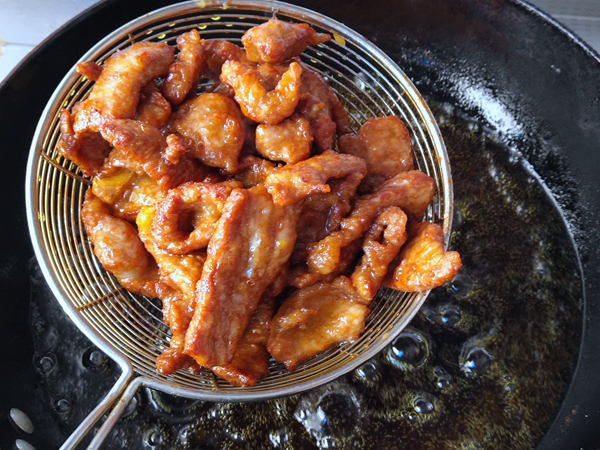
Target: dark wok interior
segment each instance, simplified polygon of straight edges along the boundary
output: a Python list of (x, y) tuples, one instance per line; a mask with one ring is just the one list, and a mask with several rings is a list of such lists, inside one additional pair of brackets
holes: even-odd
[[(361, 369), (320, 390), (301, 397), (255, 405), (216, 405), (174, 398), (153, 391), (141, 392), (105, 448), (313, 448), (317, 445), (330, 448), (590, 448), (600, 442), (600, 392), (596, 379), (600, 370), (598, 317), (600, 313), (600, 179), (597, 174), (600, 120), (600, 68), (597, 56), (525, 3), (500, 0), (386, 0), (334, 2), (319, 0), (293, 2), (334, 18), (366, 36), (393, 58), (417, 85), (439, 121), (452, 162), (457, 212), (451, 246), (462, 252), (466, 268), (452, 284), (433, 293), (409, 329), (390, 348)], [(0, 407), (0, 448), (11, 448), (18, 437), (39, 448), (57, 448), (99, 400), (117, 376), (116, 368), (66, 319), (44, 281), (33, 256), (25, 219), (24, 173), (32, 135), (44, 105), (65, 73), (90, 46), (122, 24), (170, 1), (104, 1), (57, 32), (22, 63), (0, 89), (0, 141), (7, 157), (0, 180), (6, 208), (0, 224), (0, 289), (2, 301), (0, 324), (5, 336)], [(35, 432), (29, 436), (15, 428), (6, 417), (13, 406), (24, 410), (34, 422)], [(317, 420), (319, 409), (330, 419), (327, 426)]]

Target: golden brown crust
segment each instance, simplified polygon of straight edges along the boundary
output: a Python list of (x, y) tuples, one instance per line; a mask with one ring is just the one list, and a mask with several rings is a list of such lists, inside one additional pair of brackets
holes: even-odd
[(250, 189), (235, 189), (228, 198), (223, 212), (209, 245), (207, 258), (197, 289), (195, 313), (185, 338), (185, 351), (197, 361), (199, 365), (207, 367), (228, 365), (233, 357), (242, 334), (267, 287), (274, 281), (282, 267), (288, 260), (294, 247), (296, 236), (295, 226), (297, 214), (295, 208), (278, 206), (274, 204), (270, 195), (261, 186)]
[(267, 90), (261, 79), (257, 68), (249, 64), (229, 60), (223, 64), (220, 78), (222, 82), (228, 84), (234, 89), (236, 100), (239, 104), (244, 115), (256, 122), (271, 125), (275, 125), (292, 115), (300, 100), (300, 84), (302, 68), (298, 63), (292, 62), (273, 90)]
[(279, 205), (293, 205), (311, 195), (331, 192), (331, 186), (327, 184), (328, 180), (341, 178), (360, 181), (366, 173), (366, 166), (363, 160), (354, 156), (341, 154), (333, 151), (327, 151), (321, 154), (294, 164), (289, 164), (268, 176), (264, 184), (268, 191), (273, 197), (275, 203)]
[(388, 267), (397, 255), (407, 238), (406, 230), (407, 216), (400, 208), (392, 206), (384, 209), (378, 216), (365, 236), (362, 248), (364, 253), (359, 264), (351, 276), (352, 283), (361, 297), (369, 304), (379, 290), (388, 271)]
[(429, 290), (440, 286), (452, 280), (462, 266), (460, 255), (454, 251), (446, 252), (444, 248), (444, 237), (442, 228), (436, 224), (428, 222), (424, 222), (415, 225), (410, 229), (409, 240), (400, 252), (398, 265), (390, 272), (384, 283), (387, 287), (406, 292), (417, 292)]
[(342, 276), (331, 282), (321, 282), (298, 291), (286, 300), (278, 310), (272, 322), (267, 345), (268, 350), (275, 360), (284, 364), (288, 370), (293, 371), (303, 362), (335, 345), (356, 340), (364, 330), (368, 309), (354, 289), (349, 279)]
[(194, 29), (177, 37), (177, 45), (179, 52), (177, 59), (169, 68), (168, 75), (160, 89), (165, 98), (173, 105), (179, 105), (185, 100), (187, 96), (195, 90), (198, 84), (200, 77), (202, 68), (205, 62), (204, 48), (198, 30)]
[(342, 249), (362, 237), (383, 209), (392, 206), (400, 207), (408, 216), (420, 220), (432, 199), (434, 191), (433, 180), (427, 175), (419, 171), (411, 171), (401, 173), (379, 186), (374, 193), (360, 197), (356, 202), (355, 207), (349, 216), (341, 221), (339, 230), (332, 233), (317, 243), (309, 245), (308, 265), (311, 271), (324, 275), (332, 273), (338, 265), (342, 253)]
[(252, 28), (245, 33), (242, 37), (242, 42), (246, 51), (248, 60), (259, 63), (282, 63), (291, 58), (299, 55), (310, 45), (314, 46), (331, 40), (331, 35), (319, 34), (307, 24), (294, 24), (274, 19), (272, 19), (267, 22)]
[(185, 138), (192, 155), (206, 165), (224, 169), (228, 172), (234, 172), (237, 167), (239, 155), (245, 142), (246, 132), (240, 109), (233, 99), (216, 93), (204, 93), (194, 99), (184, 103), (172, 117), (171, 130), (178, 133)]
[(365, 160), (367, 165), (368, 173), (361, 185), (360, 191), (368, 193), (373, 191), (380, 184), (401, 172), (408, 171), (414, 169), (412, 144), (409, 132), (403, 122), (396, 115), (378, 118), (371, 118), (366, 121), (357, 135), (349, 134), (344, 135), (339, 138), (338, 145), (341, 152), (355, 155)]

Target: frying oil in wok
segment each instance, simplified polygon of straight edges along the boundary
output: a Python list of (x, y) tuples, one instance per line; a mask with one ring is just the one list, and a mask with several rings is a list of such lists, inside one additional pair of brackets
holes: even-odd
[[(261, 403), (239, 404), (218, 404), (172, 397), (153, 390), (140, 391), (104, 448), (159, 449), (300, 449), (323, 448), (358, 449), (525, 449), (534, 447), (554, 419), (574, 369), (580, 337), (582, 292), (577, 259), (570, 236), (555, 205), (519, 155), (496, 143), (470, 122), (449, 113), (438, 114), (451, 159), (456, 204), (451, 247), (461, 253), (465, 266), (451, 284), (433, 291), (416, 318), (387, 349), (343, 378), (305, 394)], [(34, 295), (32, 328), (36, 342), (36, 358), (45, 398), (53, 404), (54, 417), (63, 433), (70, 432), (101, 397), (98, 386), (106, 387), (115, 380), (116, 369), (82, 338), (70, 339), (67, 334), (78, 334), (55, 302), (49, 306), (38, 299), (49, 294)]]

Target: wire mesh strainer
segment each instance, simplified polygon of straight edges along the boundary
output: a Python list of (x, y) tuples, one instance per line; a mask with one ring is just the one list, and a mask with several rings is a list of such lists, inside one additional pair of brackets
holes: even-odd
[[(197, 376), (184, 370), (166, 378), (155, 371), (155, 359), (169, 344), (168, 327), (163, 323), (160, 302), (127, 292), (102, 268), (86, 238), (80, 216), (80, 208), (90, 181), (82, 176), (75, 165), (58, 154), (56, 147), (60, 135), (59, 120), (61, 108), (70, 108), (89, 94), (93, 82), (79, 76), (73, 68), (57, 88), (43, 113), (35, 134), (28, 163), (26, 191), (28, 221), (35, 252), (47, 280), (66, 313), (90, 339), (120, 365), (122, 373), (115, 386), (61, 448), (73, 448), (120, 397), (112, 412), (88, 448), (98, 448), (140, 386), (148, 386), (168, 393), (213, 401), (255, 401), (293, 394), (321, 385), (353, 369), (379, 352), (407, 325), (425, 300), (427, 293), (406, 294), (383, 289), (372, 304), (365, 332), (358, 341), (332, 349), (309, 361), (290, 374), (282, 365), (271, 361), (268, 376), (255, 387), (238, 389), (215, 377), (209, 370)], [(397, 115), (405, 122), (412, 135), (417, 167), (435, 179), (436, 194), (425, 219), (440, 223), (447, 239), (449, 234), (452, 214), (452, 185), (447, 155), (439, 130), (425, 102), (405, 74), (380, 50), (361, 36), (338, 22), (300, 7), (272, 1), (229, 1), (223, 2), (185, 2), (158, 10), (137, 19), (113, 32), (82, 57), (80, 61), (94, 61), (101, 64), (114, 52), (140, 41), (165, 42), (174, 46), (178, 35), (196, 28), (203, 39), (226, 39), (237, 44), (246, 30), (269, 19), (275, 14), (280, 20), (309, 23), (319, 32), (333, 34), (331, 42), (307, 49), (301, 57), (304, 63), (323, 75), (349, 111), (353, 127), (357, 130), (369, 117)]]

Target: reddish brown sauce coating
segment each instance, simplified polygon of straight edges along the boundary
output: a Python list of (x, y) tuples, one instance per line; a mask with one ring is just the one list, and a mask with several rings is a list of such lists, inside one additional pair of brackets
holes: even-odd
[[(291, 370), (333, 346), (358, 339), (364, 329), (370, 303), (382, 284), (405, 291), (429, 289), (450, 280), (462, 265), (457, 253), (445, 251), (442, 230), (435, 224), (420, 224), (434, 196), (433, 179), (414, 169), (409, 130), (397, 117), (368, 119), (355, 136), (348, 113), (323, 76), (299, 61), (307, 45), (320, 45), (331, 39), (306, 25), (272, 20), (249, 30), (242, 38), (243, 48), (223, 40), (203, 40), (196, 29), (177, 37), (178, 54), (167, 44), (139, 43), (114, 54), (102, 66), (92, 62), (78, 64), (77, 71), (95, 82), (88, 98), (61, 112), (60, 152), (94, 180), (82, 206), (82, 220), (96, 256), (128, 291), (163, 300), (163, 320), (171, 330), (170, 340), (157, 360), (157, 370), (166, 376), (184, 368), (196, 374), (203, 367), (236, 386), (252, 386), (268, 375), (271, 356)], [(214, 80), (214, 86), (198, 93), (200, 79)]]

